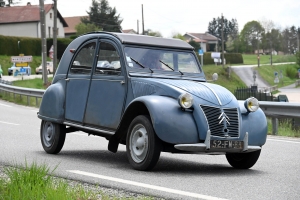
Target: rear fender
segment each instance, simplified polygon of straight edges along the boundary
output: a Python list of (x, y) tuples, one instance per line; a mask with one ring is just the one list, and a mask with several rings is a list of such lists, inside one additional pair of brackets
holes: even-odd
[(64, 113), (65, 89), (65, 82), (63, 81), (59, 81), (54, 84), (50, 85), (45, 92), (43, 96), (38, 115), (38, 117), (44, 120), (56, 122), (62, 122), (64, 119)]

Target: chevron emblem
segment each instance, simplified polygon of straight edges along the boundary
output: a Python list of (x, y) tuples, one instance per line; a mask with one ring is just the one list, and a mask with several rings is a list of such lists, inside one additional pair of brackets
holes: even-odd
[(219, 122), (220, 125), (225, 119), (226, 123), (230, 125), (229, 119), (230, 121), (230, 119), (223, 111), (218, 118), (219, 119), (221, 119)]

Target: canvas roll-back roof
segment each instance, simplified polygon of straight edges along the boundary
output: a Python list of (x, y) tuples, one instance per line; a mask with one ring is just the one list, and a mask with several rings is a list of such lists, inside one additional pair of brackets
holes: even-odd
[(112, 33), (115, 35), (120, 39), (123, 44), (136, 44), (141, 45), (156, 46), (167, 47), (185, 49), (193, 49), (193, 47), (186, 42), (179, 39), (174, 39), (157, 37), (141, 35), (132, 34), (120, 33)]
[(116, 37), (124, 44), (132, 44), (150, 46), (167, 47), (181, 49), (186, 49), (193, 50), (194, 48), (186, 42), (179, 39), (165, 38), (142, 35), (132, 34), (123, 33), (107, 32), (94, 32), (88, 34), (95, 34), (97, 33), (114, 35)]

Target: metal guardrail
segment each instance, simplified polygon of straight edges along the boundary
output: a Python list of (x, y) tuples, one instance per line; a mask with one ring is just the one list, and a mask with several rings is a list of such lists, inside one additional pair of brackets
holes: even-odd
[(39, 89), (35, 89), (19, 87), (8, 85), (9, 83), (4, 82), (6, 81), (1, 81), (0, 86), (0, 94), (5, 93), (13, 93), (14, 99), (15, 101), (16, 99), (16, 94), (22, 96), (22, 95), (27, 97), (27, 105), (30, 105), (30, 97), (35, 97), (36, 101), (36, 105), (37, 107), (39, 106), (38, 99), (43, 97), (45, 90)]
[[(272, 119), (272, 134), (275, 134), (274, 135), (278, 133), (278, 118), (295, 118), (300, 119), (300, 103), (279, 102), (265, 101), (259, 101), (260, 107), (263, 111), (267, 117), (271, 117)], [(15, 99), (15, 94), (27, 96), (27, 105), (29, 105), (30, 101), (30, 97), (35, 97), (36, 99), (36, 106), (40, 106), (38, 104), (38, 98), (42, 98), (43, 94), (44, 94), (45, 90), (37, 89), (32, 89), (13, 86), (1, 83), (0, 84), (0, 94), (4, 92), (11, 93), (13, 93)]]
[(279, 102), (264, 101), (259, 101), (260, 108), (261, 108), (267, 117), (271, 117), (272, 119), (272, 134), (275, 135), (278, 133), (278, 118), (292, 118), (297, 122), (299, 123), (300, 119), (300, 103)]

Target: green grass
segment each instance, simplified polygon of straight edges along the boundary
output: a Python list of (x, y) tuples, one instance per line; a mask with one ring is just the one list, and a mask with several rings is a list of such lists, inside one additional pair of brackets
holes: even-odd
[[(272, 62), (274, 63), (291, 62), (296, 62), (296, 57), (293, 55), (272, 55)], [(256, 65), (258, 63), (257, 59), (257, 55), (253, 54), (243, 54), (242, 57), (243, 55), (244, 64), (247, 65)], [(260, 55), (260, 64), (270, 64), (270, 55)]]
[[(277, 135), (281, 136), (290, 137), (300, 137), (300, 129), (294, 129), (292, 126), (292, 119), (279, 119), (278, 131)], [(271, 135), (272, 133), (272, 122), (270, 118), (267, 118), (268, 126), (268, 134)]]
[(6, 177), (0, 178), (0, 199), (3, 200), (21, 199), (24, 200), (52, 200), (56, 199), (63, 200), (92, 200), (101, 199), (105, 200), (112, 199), (138, 199), (149, 200), (154, 198), (143, 196), (136, 198), (129, 198), (127, 197), (121, 198), (108, 194), (101, 190), (93, 191), (85, 188), (80, 184), (70, 186), (66, 180), (54, 177), (53, 173), (55, 169), (51, 171), (45, 164), (39, 166), (34, 162), (29, 166), (25, 161), (25, 167), (16, 165), (12, 167), (7, 167), (4, 169)]
[[(47, 87), (48, 86), (44, 86), (43, 81), (43, 80), (39, 78), (36, 78), (34, 79), (21, 80), (15, 81), (13, 82), (13, 86), (24, 87), (29, 88), (42, 89), (46, 89)], [(52, 77), (48, 77), (48, 83), (52, 83), (51, 82), (53, 78)]]
[(223, 69), (221, 65), (204, 65), (203, 68), (207, 80), (212, 80), (212, 75), (215, 73), (219, 74), (218, 75), (218, 80), (214, 82), (211, 82), (220, 85), (226, 88), (233, 93), (236, 88), (239, 87), (244, 87), (246, 86), (244, 82), (233, 72), (231, 73), (230, 78), (227, 71), (227, 67), (226, 67)]
[[(297, 65), (295, 64), (287, 64), (285, 65), (272, 65), (274, 66), (268, 65), (262, 66), (255, 68), (263, 79), (267, 81), (270, 85), (276, 85), (279, 87), (281, 87), (293, 84), (297, 79), (296, 73), (294, 78), (292, 78), (288, 77), (286, 71), (286, 70), (288, 67), (297, 68)], [(282, 70), (283, 79), (282, 77), (282, 80), (281, 78), (279, 83), (274, 83), (275, 76), (274, 74), (276, 71), (279, 75)]]

